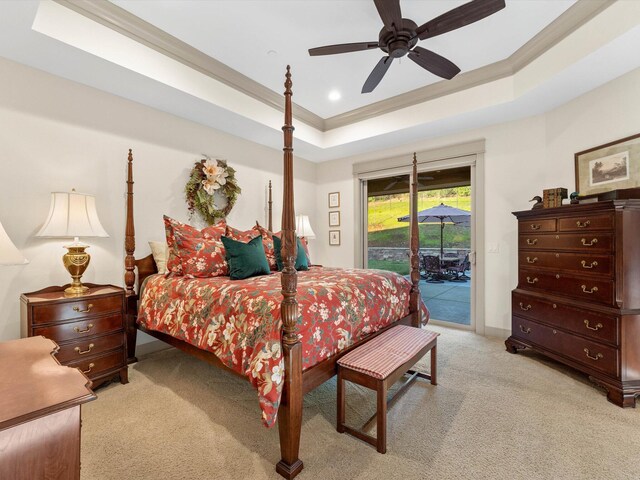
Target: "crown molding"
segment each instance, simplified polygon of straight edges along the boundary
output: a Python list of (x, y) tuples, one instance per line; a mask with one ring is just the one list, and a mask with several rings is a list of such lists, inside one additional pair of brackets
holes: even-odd
[[(617, 0), (579, 0), (509, 57), (500, 61), (460, 74), (451, 80), (445, 80), (325, 119), (294, 103), (293, 114), (296, 119), (322, 132), (332, 130), (491, 82), (513, 75), (531, 63), (565, 38), (613, 4)], [(134, 40), (279, 111), (283, 111), (282, 96), (162, 30), (108, 1), (86, 0), (54, 0), (55, 2)]]
[[(279, 111), (284, 112), (284, 107), (281, 94), (275, 92), (175, 37), (108, 1), (84, 0), (53, 0), (57, 3), (136, 41), (187, 66), (259, 101)], [(319, 130), (324, 131), (324, 119), (310, 111), (293, 103), (293, 113), (297, 119)]]

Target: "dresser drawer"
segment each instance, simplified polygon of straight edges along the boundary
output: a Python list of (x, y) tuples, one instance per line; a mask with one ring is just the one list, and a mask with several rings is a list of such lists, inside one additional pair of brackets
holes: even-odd
[(122, 330), (123, 326), (123, 315), (119, 312), (118, 314), (99, 318), (92, 318), (85, 320), (76, 321), (55, 325), (33, 328), (33, 335), (42, 335), (55, 341), (58, 343), (82, 339), (99, 334)]
[(531, 268), (552, 268), (560, 271), (567, 270), (582, 274), (593, 274), (604, 275), (609, 277), (613, 276), (614, 268), (614, 257), (610, 255), (606, 255), (587, 253), (575, 254), (577, 253), (534, 251), (521, 251), (519, 254), (519, 263), (520, 267)]
[(100, 298), (80, 299), (68, 302), (59, 302), (51, 304), (32, 305), (32, 323), (37, 324), (43, 324), (57, 322), (71, 319), (88, 317), (109, 312), (123, 312), (123, 299), (122, 295), (117, 295)]
[(613, 235), (606, 233), (596, 233), (587, 232), (580, 234), (574, 234), (570, 233), (562, 234), (528, 234), (519, 236), (519, 248), (525, 250), (539, 250), (578, 251), (604, 253), (609, 253), (613, 251)]
[(73, 361), (78, 361), (99, 355), (104, 352), (118, 348), (122, 348), (124, 344), (124, 335), (121, 331), (117, 333), (105, 336), (85, 339), (60, 346), (59, 350), (56, 356), (61, 363), (65, 363)]
[(68, 363), (68, 366), (78, 368), (90, 378), (94, 378), (100, 374), (107, 371), (123, 367), (125, 364), (125, 354), (124, 349), (101, 356), (83, 359), (83, 360)]
[(526, 221), (522, 220), (518, 222), (520, 235), (521, 234), (541, 232), (556, 232), (556, 219), (537, 219), (535, 220)]
[(576, 308), (562, 303), (539, 299), (539, 298), (514, 292), (512, 296), (512, 306), (513, 314), (562, 328), (590, 338), (596, 341), (619, 345), (618, 332), (619, 317), (615, 316), (609, 316), (588, 310)]
[(618, 376), (618, 349), (579, 337), (555, 328), (549, 327), (514, 315), (512, 321), (513, 336), (520, 338), (527, 342), (532, 342), (542, 347), (555, 352), (594, 369), (613, 376)]
[(599, 277), (587, 278), (589, 277), (577, 277), (562, 273), (549, 273), (538, 270), (530, 270), (522, 268), (519, 272), (519, 288), (539, 290), (544, 292), (570, 296), (585, 301), (602, 303), (611, 306), (614, 302), (614, 281)]
[(596, 230), (612, 231), (614, 226), (614, 217), (612, 213), (605, 213), (607, 214), (590, 215), (562, 218), (557, 219), (557, 227), (559, 232), (568, 231), (598, 231)]

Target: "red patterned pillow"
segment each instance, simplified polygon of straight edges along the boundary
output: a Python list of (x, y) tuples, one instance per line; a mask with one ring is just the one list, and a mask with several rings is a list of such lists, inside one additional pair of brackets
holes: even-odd
[(167, 261), (167, 268), (168, 272), (177, 275), (183, 275), (183, 271), (181, 262), (179, 249), (176, 243), (175, 236), (175, 232), (179, 232), (184, 236), (188, 236), (196, 238), (205, 238), (214, 239), (220, 241), (221, 236), (225, 234), (226, 228), (226, 221), (222, 220), (214, 225), (206, 227), (201, 231), (196, 228), (173, 219), (165, 215), (163, 218), (164, 219), (166, 238), (169, 251), (169, 255)]
[(176, 230), (174, 233), (177, 247), (179, 251), (183, 274), (188, 277), (197, 278), (203, 278), (220, 276), (229, 274), (229, 269), (225, 258), (226, 254), (223, 244), (220, 238), (207, 238), (202, 236), (194, 237)]
[(263, 247), (271, 270), (277, 270), (274, 246), (271, 232), (270, 232), (258, 224), (251, 229), (246, 231), (242, 231), (228, 225), (226, 231), (226, 236), (234, 240), (247, 243), (257, 236), (262, 236)]

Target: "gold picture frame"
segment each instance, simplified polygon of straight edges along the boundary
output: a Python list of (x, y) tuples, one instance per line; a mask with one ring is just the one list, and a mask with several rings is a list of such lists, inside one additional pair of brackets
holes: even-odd
[(575, 175), (576, 191), (582, 196), (604, 193), (609, 191), (636, 187), (640, 186), (640, 134), (637, 134), (579, 152), (575, 154)]
[(332, 192), (328, 194), (328, 207), (331, 208), (339, 208), (340, 206), (340, 192)]
[(340, 226), (340, 211), (330, 211), (329, 214), (329, 226), (331, 227), (335, 227)]
[(329, 245), (332, 246), (338, 246), (341, 244), (340, 231), (341, 230), (330, 230), (329, 233)]

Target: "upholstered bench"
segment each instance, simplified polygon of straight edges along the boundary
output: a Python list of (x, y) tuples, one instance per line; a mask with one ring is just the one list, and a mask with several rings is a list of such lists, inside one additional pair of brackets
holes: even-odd
[[(399, 325), (388, 330), (361, 346), (350, 352), (338, 360), (338, 395), (337, 432), (348, 433), (376, 447), (378, 452), (386, 454), (386, 421), (387, 411), (403, 391), (418, 377), (430, 380), (432, 385), (436, 385), (437, 361), (437, 333), (409, 326)], [(377, 439), (364, 432), (345, 425), (345, 381), (349, 381), (377, 391), (377, 413), (365, 423), (365, 427), (375, 419), (377, 420)], [(431, 350), (431, 373), (427, 374), (412, 370), (412, 366)], [(391, 399), (387, 400), (387, 392), (392, 385), (407, 373), (411, 375)]]

